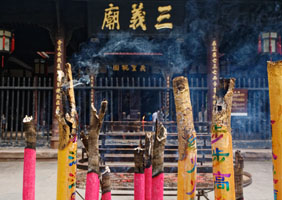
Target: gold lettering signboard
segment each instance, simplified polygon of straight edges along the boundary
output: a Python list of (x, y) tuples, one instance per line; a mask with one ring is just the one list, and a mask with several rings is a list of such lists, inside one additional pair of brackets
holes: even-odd
[(246, 89), (234, 89), (234, 91), (232, 103), (232, 111), (231, 116), (247, 116), (248, 114), (247, 110), (248, 96), (248, 90)]
[(187, 0), (168, 1), (154, 1), (148, 0), (136, 1), (128, 0), (118, 1), (98, 0), (93, 1), (88, 1), (87, 8), (87, 14), (88, 34), (96, 38), (99, 34), (112, 36), (121, 33), (128, 32), (134, 35), (145, 35), (154, 37), (158, 34), (166, 35), (167, 36), (175, 31), (180, 35), (185, 33), (185, 20), (187, 13), (185, 7), (187, 3)]
[(218, 45), (216, 40), (213, 40), (212, 43), (211, 57), (212, 73), (212, 88), (213, 86), (212, 93), (212, 98), (213, 106), (215, 105), (216, 101), (216, 89), (218, 82), (219, 69), (218, 68), (218, 50), (217, 52), (218, 46), (216, 45)]
[(113, 65), (113, 71), (116, 72), (147, 72), (147, 67), (144, 65)]
[[(146, 18), (147, 16), (150, 20), (153, 16), (148, 16), (146, 12), (146, 9), (143, 3), (135, 3), (131, 5), (131, 11), (127, 11), (127, 12), (131, 12), (131, 17), (127, 19), (129, 24), (129, 28), (133, 30), (141, 29), (143, 31), (147, 31)], [(103, 22), (101, 28), (103, 30), (120, 30), (121, 28), (120, 21), (121, 21), (120, 17), (121, 13), (120, 8), (118, 5), (114, 5), (113, 3), (109, 3), (107, 8), (105, 8)], [(169, 20), (171, 20), (171, 17), (172, 5), (167, 5), (165, 6), (158, 6), (156, 13), (157, 11), (158, 13), (158, 17), (153, 20), (157, 23), (154, 26), (156, 30), (165, 29), (173, 29), (173, 23)]]
[(56, 82), (57, 80), (56, 99), (56, 111), (60, 110), (61, 95), (60, 94), (61, 91), (60, 90), (61, 85), (60, 84), (60, 80), (62, 77), (62, 73), (63, 73), (62, 69), (63, 61), (63, 52), (62, 54), (63, 46), (63, 42), (60, 38), (58, 41), (57, 39), (56, 50), (57, 50), (56, 55), (56, 64), (57, 78)]

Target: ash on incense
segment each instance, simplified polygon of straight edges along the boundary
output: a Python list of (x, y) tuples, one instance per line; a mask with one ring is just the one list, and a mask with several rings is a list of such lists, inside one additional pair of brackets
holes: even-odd
[[(127, 189), (133, 189), (134, 187), (134, 173), (111, 173), (111, 184), (112, 190), (118, 189), (118, 190), (122, 189), (126, 190)], [(213, 188), (213, 178), (212, 174), (206, 173), (200, 173), (198, 174), (197, 183), (197, 188)], [(171, 173), (167, 174), (164, 174), (164, 188), (167, 189), (172, 190), (177, 188), (177, 174), (175, 173)], [(77, 187), (83, 189), (85, 189), (85, 187), (87, 171), (83, 170), (78, 170), (77, 173)]]

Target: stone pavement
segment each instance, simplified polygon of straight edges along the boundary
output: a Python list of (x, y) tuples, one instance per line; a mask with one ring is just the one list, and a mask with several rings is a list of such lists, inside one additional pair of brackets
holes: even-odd
[[(266, 160), (271, 160), (272, 158), (272, 150), (270, 149), (240, 149), (245, 160), (251, 161)], [(24, 155), (24, 148), (15, 147), (11, 148), (5, 147), (7, 148), (0, 148), (0, 161), (3, 160), (12, 160), (23, 159)], [(57, 159), (57, 151), (56, 149), (42, 148), (37, 148), (36, 152), (37, 154), (37, 159), (44, 160), (55, 159), (53, 160)], [(78, 150), (78, 156), (82, 155), (81, 154), (81, 150)], [(235, 153), (236, 149), (234, 149)]]
[[(245, 161), (245, 168), (244, 170), (251, 173), (253, 177), (253, 182), (251, 185), (244, 189), (245, 200), (268, 200), (273, 199), (272, 169), (271, 157), (271, 150), (242, 150), (243, 154), (246, 158), (246, 160), (257, 160), (255, 161)], [(0, 149), (0, 159), (2, 157), (0, 164), (0, 200), (21, 200), (22, 191), (23, 159), (15, 159), (15, 157), (21, 158), (22, 156), (23, 149), (16, 149), (14, 148), (9, 150), (11, 156), (14, 151), (14, 157), (10, 157), (4, 152), (8, 149)], [(38, 149), (37, 156), (39, 158), (36, 165), (36, 200), (56, 200), (56, 181), (57, 173), (56, 150)], [(133, 197), (114, 196), (112, 200), (133, 200)], [(164, 200), (174, 200), (177, 198), (175, 197), (165, 197)], [(209, 195), (210, 200), (214, 200), (212, 192)], [(84, 190), (77, 190), (84, 196)], [(1, 154), (5, 154), (5, 160)], [(81, 199), (78, 195), (77, 200)], [(53, 159), (46, 159), (51, 157)]]

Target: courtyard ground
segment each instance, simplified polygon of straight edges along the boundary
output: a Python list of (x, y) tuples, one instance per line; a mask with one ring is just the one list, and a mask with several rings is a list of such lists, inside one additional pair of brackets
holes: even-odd
[[(251, 185), (244, 189), (245, 200), (268, 200), (273, 199), (272, 165), (271, 161), (245, 161), (245, 171), (250, 172), (253, 178), (253, 182)], [(23, 165), (23, 161), (2, 161), (0, 164), (0, 200), (20, 200), (22, 197), (22, 185)], [(56, 188), (57, 166), (57, 161), (39, 161), (36, 165), (36, 200), (56, 200)], [(111, 199), (116, 200), (133, 200), (133, 197), (127, 197), (115, 196)], [(164, 200), (174, 200), (177, 198), (175, 197), (165, 197)], [(213, 193), (209, 193), (210, 200), (213, 200)], [(83, 196), (84, 196), (84, 190), (78, 190)], [(79, 200), (81, 199), (78, 195), (75, 199)]]

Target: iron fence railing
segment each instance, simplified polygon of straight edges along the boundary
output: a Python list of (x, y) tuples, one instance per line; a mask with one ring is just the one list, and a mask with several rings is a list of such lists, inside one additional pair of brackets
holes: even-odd
[[(38, 139), (44, 144), (48, 144), (50, 140), (52, 123), (53, 93), (53, 82), (52, 78), (41, 77), (0, 77), (0, 114), (1, 118), (0, 141), (0, 145), (20, 145), (24, 138), (23, 125), (22, 120), (25, 115), (33, 115), (38, 133)], [(166, 81), (161, 77), (152, 77), (136, 78), (132, 77), (124, 78), (117, 78), (97, 77), (95, 81), (94, 87), (88, 86), (79, 86), (75, 88), (76, 101), (79, 118), (79, 131), (83, 130), (86, 131), (89, 124), (90, 114), (90, 93), (91, 89), (95, 89), (95, 107), (99, 109), (100, 102), (104, 99), (109, 99), (108, 112), (104, 120), (109, 122), (117, 120), (120, 111), (118, 98), (122, 98), (122, 94), (126, 91), (140, 91), (139, 97), (148, 96), (149, 100), (152, 98), (150, 102), (141, 102), (143, 109), (148, 110), (146, 107), (153, 107), (164, 104), (169, 93), (169, 116), (168, 121), (175, 121), (175, 111), (172, 87), (166, 87)], [(236, 82), (236, 88), (243, 88), (248, 89), (248, 116), (244, 117), (232, 117), (233, 138), (238, 140), (259, 139), (271, 139), (270, 116), (268, 90), (267, 79), (263, 78), (238, 78)], [(207, 104), (207, 85), (206, 76), (188, 76), (194, 119), (195, 122), (207, 122), (207, 116), (206, 112)], [(208, 132), (206, 126), (198, 126), (200, 132)], [(140, 113), (140, 120), (143, 115), (148, 114), (147, 113)]]

